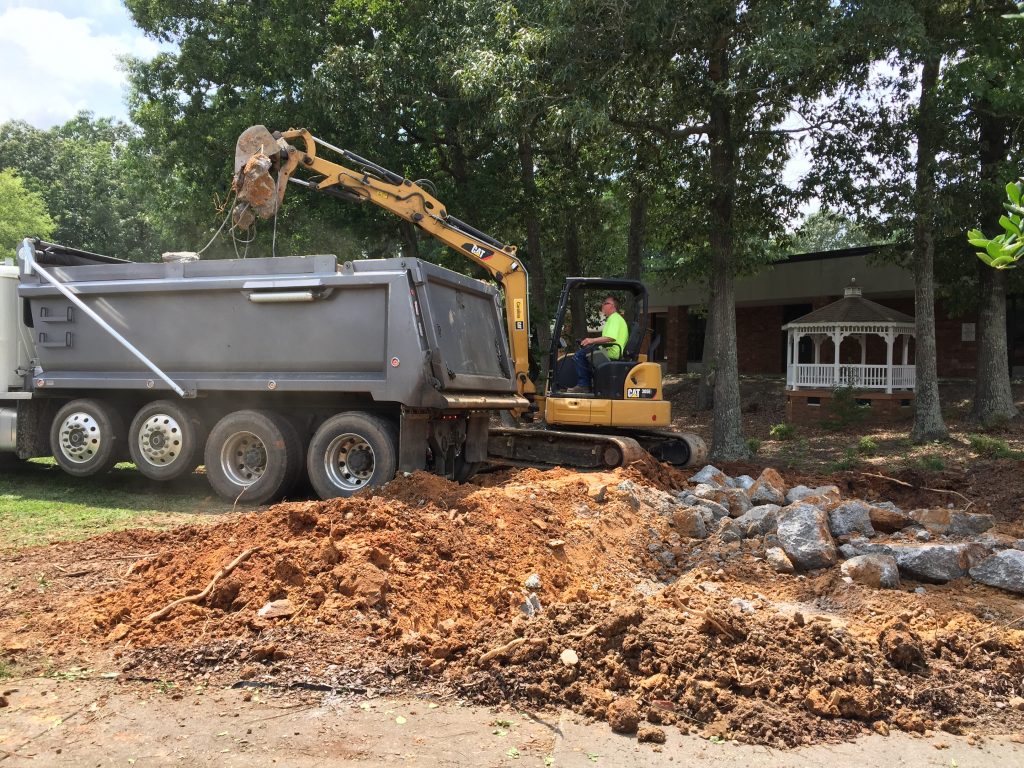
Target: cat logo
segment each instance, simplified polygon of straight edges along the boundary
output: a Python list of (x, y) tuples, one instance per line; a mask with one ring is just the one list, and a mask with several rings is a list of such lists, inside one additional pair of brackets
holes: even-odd
[(464, 243), (462, 247), (469, 253), (478, 258), (483, 259), (487, 259), (493, 255), (493, 251), (487, 249), (472, 243)]
[(655, 388), (627, 388), (626, 393), (627, 399), (650, 399), (654, 397), (655, 393)]

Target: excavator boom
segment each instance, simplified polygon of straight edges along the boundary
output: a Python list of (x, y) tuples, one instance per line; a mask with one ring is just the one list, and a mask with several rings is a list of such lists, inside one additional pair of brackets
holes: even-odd
[[(269, 219), (276, 215), (283, 201), (288, 183), (297, 183), (310, 189), (356, 202), (370, 202), (413, 224), (483, 268), (502, 288), (505, 296), (507, 328), (519, 394), (529, 398), (537, 392), (529, 374), (529, 328), (528, 275), (513, 246), (505, 244), (450, 215), (443, 204), (422, 186), (360, 156), (317, 139), (304, 128), (272, 133), (264, 126), (256, 125), (243, 132), (236, 143), (234, 187), (237, 196), (232, 218), (236, 225), (246, 229), (256, 218)], [(349, 164), (338, 163), (318, 156), (318, 146), (326, 148)]]

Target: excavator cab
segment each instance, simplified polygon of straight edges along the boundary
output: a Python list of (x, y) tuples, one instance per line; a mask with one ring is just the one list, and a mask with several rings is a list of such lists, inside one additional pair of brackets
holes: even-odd
[[(671, 423), (670, 404), (662, 398), (662, 378), (660, 365), (647, 361), (651, 341), (647, 290), (643, 283), (633, 280), (597, 278), (568, 278), (563, 288), (553, 326), (550, 354), (550, 375), (544, 406), (544, 419), (550, 425), (571, 425), (633, 428), (640, 427), (667, 427)], [(610, 356), (598, 346), (587, 347), (593, 373), (592, 393), (569, 392), (578, 383), (574, 355), (580, 340), (574, 338), (573, 330), (601, 324), (603, 320), (594, 308), (607, 295), (615, 296), (629, 329), (628, 338), (623, 348)], [(570, 320), (575, 312), (575, 324)]]

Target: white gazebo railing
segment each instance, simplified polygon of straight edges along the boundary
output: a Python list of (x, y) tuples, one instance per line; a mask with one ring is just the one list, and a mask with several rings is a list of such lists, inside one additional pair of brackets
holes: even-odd
[(914, 390), (916, 384), (915, 365), (899, 365), (831, 364), (789, 364), (787, 372), (787, 387), (791, 389), (798, 388), (813, 388), (830, 389), (840, 387), (851, 387), (857, 389), (876, 389), (889, 391), (902, 389)]

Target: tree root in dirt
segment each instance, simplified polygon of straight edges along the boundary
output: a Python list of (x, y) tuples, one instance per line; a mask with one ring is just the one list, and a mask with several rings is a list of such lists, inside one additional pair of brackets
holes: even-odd
[(202, 592), (177, 599), (161, 609), (147, 616), (145, 620), (150, 623), (159, 620), (170, 614), (173, 609), (179, 605), (189, 603), (197, 603), (203, 600), (211, 593), (218, 582), (229, 574), (237, 567), (260, 549), (260, 547), (253, 547), (243, 552), (229, 564), (216, 573), (212, 580)]

